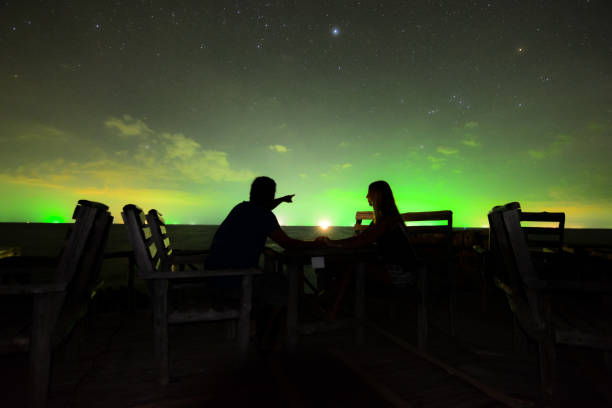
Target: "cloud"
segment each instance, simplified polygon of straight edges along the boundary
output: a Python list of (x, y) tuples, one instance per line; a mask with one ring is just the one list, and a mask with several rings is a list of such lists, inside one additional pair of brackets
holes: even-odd
[(469, 147), (477, 147), (481, 145), (481, 144), (482, 143), (478, 142), (472, 138), (468, 138), (470, 139), (465, 139), (461, 141), (461, 143)]
[(137, 119), (132, 118), (130, 115), (123, 115), (123, 118), (110, 117), (105, 121), (105, 125), (107, 128), (116, 130), (122, 136), (141, 136), (148, 133), (152, 132), (150, 128), (142, 121)]
[(560, 134), (555, 137), (554, 141), (550, 143), (550, 145), (543, 149), (529, 149), (527, 152), (528, 155), (534, 159), (538, 160), (543, 159), (550, 157), (555, 156), (567, 150), (568, 147), (574, 143), (574, 137), (564, 134)]
[(43, 141), (47, 142), (51, 139), (55, 142), (61, 142), (66, 141), (71, 137), (68, 133), (51, 126), (39, 125), (35, 125), (26, 131), (15, 136), (16, 139), (22, 141)]
[(345, 141), (343, 141), (338, 144), (339, 149), (340, 148), (345, 148), (350, 146), (351, 144), (352, 143)]
[[(212, 182), (241, 182), (251, 180), (256, 176), (249, 169), (237, 169), (231, 166), (228, 153), (211, 149), (206, 149), (197, 141), (180, 133), (157, 133), (142, 122), (131, 120), (126, 114), (123, 119), (109, 118), (103, 125), (131, 135), (146, 133), (147, 137), (138, 139), (123, 150), (118, 151), (109, 149), (109, 144), (100, 144), (100, 139), (71, 136), (65, 140), (54, 140), (54, 150), (41, 153), (41, 159), (22, 161), (18, 164), (5, 166), (4, 171), (0, 172), (0, 181), (17, 185), (68, 190), (81, 189), (122, 189), (161, 189), (189, 191), (193, 189), (193, 183), (202, 184)], [(36, 139), (23, 142), (24, 148), (29, 148), (28, 143), (37, 146), (41, 143)], [(60, 130), (50, 128), (46, 134), (65, 134)]]
[(601, 132), (606, 131), (611, 129), (612, 127), (611, 125), (599, 122), (592, 121), (592, 122), (587, 123), (586, 129), (590, 131), (597, 132)]
[(479, 123), (475, 121), (468, 121), (464, 126), (465, 128), (472, 129), (477, 128), (479, 125)]
[(285, 146), (278, 144), (274, 145), (272, 145), (268, 146), (269, 149), (273, 151), (275, 151), (279, 153), (285, 153), (289, 151), (291, 149), (289, 149)]
[(186, 137), (182, 134), (175, 134), (165, 133), (160, 136), (168, 143), (165, 146), (168, 159), (188, 159), (194, 156), (199, 150), (201, 146), (194, 140)]
[(245, 181), (253, 179), (255, 177), (254, 173), (248, 170), (235, 170), (231, 168), (227, 157), (227, 153), (213, 150), (200, 150), (195, 158), (188, 160), (183, 160), (174, 164), (178, 171), (186, 177), (197, 182), (203, 182), (207, 180), (220, 181)]
[(337, 170), (343, 170), (348, 169), (352, 167), (352, 164), (350, 163), (344, 163), (342, 164), (338, 164), (334, 165), (334, 169)]
[(543, 150), (535, 150), (531, 149), (527, 151), (529, 152), (528, 153), (532, 158), (537, 159), (542, 159), (548, 156), (549, 154), (547, 151)]
[(451, 148), (442, 146), (440, 146), (437, 148), (437, 152), (438, 152), (445, 155), (453, 155), (458, 153), (458, 150), (456, 149)]
[(444, 163), (447, 159), (446, 158), (433, 156), (432, 157), (431, 155), (426, 158), (433, 164), (431, 164), (431, 168), (435, 170), (440, 168)]

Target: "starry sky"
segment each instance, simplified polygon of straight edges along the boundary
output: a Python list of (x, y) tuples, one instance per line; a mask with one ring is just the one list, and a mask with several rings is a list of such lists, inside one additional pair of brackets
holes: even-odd
[(400, 211), (453, 210), (456, 227), (486, 226), (486, 214), (492, 206), (518, 200), (527, 211), (566, 211), (568, 227), (612, 228), (612, 4), (606, 0), (551, 0), (323, 1), (69, 0), (43, 1), (0, 1), (0, 192), (0, 222), (67, 222), (79, 197), (108, 203), (118, 223), (122, 206), (127, 203), (160, 210), (170, 223), (219, 224), (234, 204), (247, 199), (250, 182), (259, 174), (275, 178), (279, 195), (295, 193), (294, 202), (275, 209), (282, 225), (353, 224), (355, 210), (367, 210), (367, 184), (381, 178), (391, 183)]

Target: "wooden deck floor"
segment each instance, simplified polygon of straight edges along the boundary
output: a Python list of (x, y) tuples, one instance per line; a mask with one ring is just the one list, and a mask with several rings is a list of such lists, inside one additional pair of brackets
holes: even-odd
[[(512, 352), (511, 321), (498, 304), (486, 312), (480, 311), (470, 294), (464, 294), (459, 303), (458, 338), (451, 338), (446, 332), (447, 324), (443, 304), (432, 309), (430, 339), (426, 355), (411, 346), (416, 338), (414, 310), (403, 310), (401, 316), (391, 319), (374, 301), (367, 306), (378, 329), (368, 328), (365, 348), (355, 348), (350, 330), (303, 337), (300, 341), (299, 352), (291, 358), (279, 352), (264, 356), (253, 350), (245, 367), (237, 365), (235, 344), (226, 340), (223, 324), (196, 324), (172, 327), (170, 337), (172, 381), (166, 388), (157, 387), (152, 348), (150, 311), (143, 310), (133, 313), (96, 313), (78, 329), (67, 343), (55, 352), (48, 407), (231, 407), (235, 406), (300, 407), (328, 406), (381, 407), (457, 407), (538, 406), (538, 375), (535, 349), (519, 357)], [(597, 364), (600, 355), (561, 349), (559, 353), (565, 392), (565, 406), (610, 406), (612, 399), (608, 387), (612, 380)], [(21, 406), (25, 393), (27, 355), (0, 356), (0, 407)]]

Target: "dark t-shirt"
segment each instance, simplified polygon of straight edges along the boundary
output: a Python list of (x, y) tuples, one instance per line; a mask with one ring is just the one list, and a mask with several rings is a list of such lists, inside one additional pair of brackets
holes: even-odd
[(240, 268), (257, 267), (259, 262), (259, 258), (264, 248), (268, 235), (280, 225), (271, 210), (261, 205), (245, 201), (235, 206), (219, 227), (215, 234), (211, 245), (210, 252), (206, 260), (206, 269)]

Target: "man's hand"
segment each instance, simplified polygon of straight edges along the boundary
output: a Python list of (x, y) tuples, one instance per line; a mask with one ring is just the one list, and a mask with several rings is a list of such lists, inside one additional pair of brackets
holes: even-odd
[(284, 202), (288, 202), (288, 203), (292, 202), (292, 199), (295, 194), (291, 194), (289, 195), (284, 195), (286, 196), (276, 198), (272, 201), (270, 209), (273, 209), (277, 207), (280, 203)]
[(286, 202), (288, 203), (292, 202), (292, 198), (293, 198), (295, 194), (289, 194), (291, 195), (286, 195), (280, 198), (281, 203), (282, 202)]

